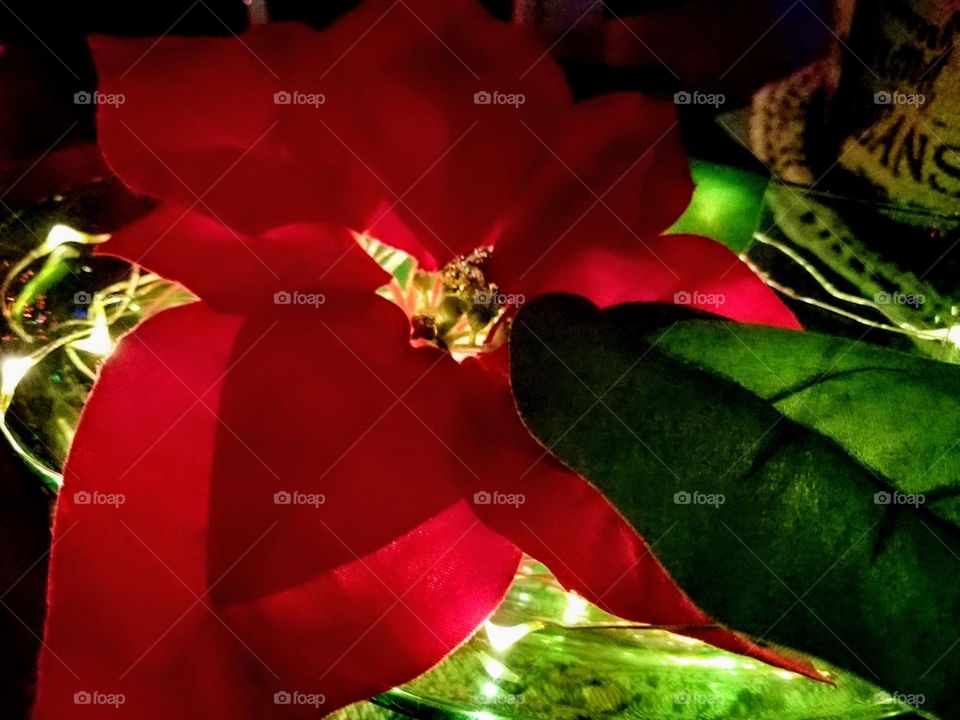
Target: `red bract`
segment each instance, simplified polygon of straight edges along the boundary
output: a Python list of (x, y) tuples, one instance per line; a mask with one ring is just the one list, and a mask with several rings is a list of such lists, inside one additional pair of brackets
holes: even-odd
[[(668, 578), (645, 544), (593, 487), (551, 458), (521, 427), (504, 374), (431, 348), (414, 348), (405, 314), (373, 292), (389, 278), (357, 245), (350, 231), (365, 231), (435, 267), (479, 246), (495, 246), (489, 278), (512, 293), (577, 292), (603, 305), (632, 300), (671, 301), (677, 292), (726, 295), (723, 313), (740, 320), (797, 326), (793, 316), (758, 279), (721, 246), (700, 238), (659, 236), (688, 203), (691, 186), (670, 107), (633, 95), (608, 96), (573, 106), (559, 70), (538, 43), (466, 2), (368, 2), (323, 34), (292, 25), (266, 27), (229, 39), (98, 39), (93, 42), (102, 91), (125, 101), (99, 107), (100, 142), (111, 166), (130, 187), (162, 201), (154, 213), (117, 233), (105, 248), (190, 287), (202, 301), (159, 314), (125, 337), (104, 367), (85, 409), (68, 462), (55, 525), (49, 612), (36, 718), (63, 720), (89, 711), (74, 699), (124, 697), (112, 718), (257, 718), (310, 716), (336, 708), (406, 681), (429, 668), (469, 636), (504, 596), (523, 550), (548, 563), (564, 584), (615, 613), (644, 622), (695, 626), (710, 622)], [(725, 629), (689, 631), (698, 638), (806, 673), (810, 667), (782, 659)], [(522, 495), (524, 503), (486, 503), (486, 498)], [(307, 704), (283, 704), (283, 692), (301, 693)]]

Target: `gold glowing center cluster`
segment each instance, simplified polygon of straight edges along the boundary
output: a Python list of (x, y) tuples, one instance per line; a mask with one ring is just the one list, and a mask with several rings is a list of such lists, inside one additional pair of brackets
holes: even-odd
[(469, 254), (457, 257), (437, 272), (415, 271), (411, 280), (412, 306), (408, 308), (414, 341), (432, 344), (441, 348), (460, 353), (479, 353), (499, 346), (499, 321), (505, 309), (505, 299), (496, 286), (485, 279), (485, 270), (491, 255), (491, 248), (481, 248)]

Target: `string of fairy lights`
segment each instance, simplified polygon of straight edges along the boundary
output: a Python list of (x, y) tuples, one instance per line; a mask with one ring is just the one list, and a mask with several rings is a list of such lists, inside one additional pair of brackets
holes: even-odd
[[(66, 264), (79, 255), (84, 248), (105, 242), (111, 236), (104, 234), (88, 234), (58, 223), (51, 228), (42, 242), (10, 267), (0, 286), (2, 312), (10, 339), (16, 342), (19, 352), (5, 354), (0, 361), (0, 431), (20, 457), (55, 491), (62, 483), (61, 468), (47, 458), (42, 458), (9, 426), (8, 417), (17, 391), (25, 377), (45, 360), (58, 353), (90, 384), (95, 380), (99, 364), (113, 349), (118, 327), (126, 328), (142, 318), (183, 301), (186, 295), (182, 288), (136, 266), (132, 266), (126, 278), (97, 290), (78, 293), (75, 301), (76, 311), (69, 317), (42, 324), (24, 322), (28, 318), (34, 318), (44, 304), (44, 295), (67, 271)], [(74, 429), (70, 422), (60, 422), (64, 434), (71, 436)]]
[[(779, 292), (791, 298), (847, 318), (865, 326), (875, 328), (921, 340), (930, 341), (960, 348), (960, 324), (953, 324), (946, 327), (932, 328), (923, 328), (914, 323), (888, 318), (891, 322), (881, 322), (863, 317), (857, 313), (834, 303), (827, 302), (810, 297), (774, 280), (770, 275), (752, 261), (748, 254), (741, 254), (741, 260), (763, 279), (765, 283)], [(759, 243), (776, 249), (801, 269), (829, 295), (837, 301), (848, 305), (869, 308), (883, 315), (887, 309), (884, 305), (876, 301), (847, 292), (842, 291), (811, 263), (787, 245), (761, 233), (756, 233), (753, 238)], [(953, 308), (955, 316), (958, 308)]]

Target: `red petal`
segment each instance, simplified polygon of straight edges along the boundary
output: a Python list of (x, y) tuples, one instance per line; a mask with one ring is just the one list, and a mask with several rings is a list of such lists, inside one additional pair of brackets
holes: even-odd
[[(563, 74), (547, 50), (528, 30), (492, 19), (478, 3), (459, 0), (441, 3), (414, 0), (400, 3), (381, 2), (365, 3), (333, 30), (340, 46), (363, 37), (363, 52), (349, 52), (330, 75), (362, 77), (368, 93), (377, 98), (377, 113), (386, 141), (380, 153), (357, 151), (361, 161), (389, 187), (395, 210), (441, 264), (457, 254), (469, 252), (486, 241), (544, 149), (526, 127), (550, 126), (572, 103)], [(477, 93), (524, 96), (514, 104), (477, 103)], [(370, 233), (393, 245), (397, 244), (376, 225)]]
[[(191, 698), (195, 715), (250, 717), (244, 698), (237, 696), (234, 678), (253, 667), (211, 616), (199, 606), (176, 622), (205, 589), (204, 554), (209, 483), (202, 480), (210, 465), (217, 424), (212, 414), (194, 396), (210, 390), (207, 401), (215, 405), (219, 389), (218, 377), (226, 366), (241, 320), (213, 314), (203, 305), (192, 305), (159, 314), (123, 341), (105, 367), (84, 411), (66, 466), (65, 485), (58, 502), (51, 562), (45, 644), (39, 663), (39, 691), (34, 717), (43, 720), (77, 717), (76, 693), (126, 694), (126, 702), (115, 715), (148, 719), (183, 716), (184, 699)], [(125, 498), (121, 506), (80, 502), (94, 493)], [(149, 342), (184, 385), (137, 341)], [(176, 646), (189, 647), (188, 651), (174, 655)], [(159, 647), (150, 648), (168, 630)]]
[(521, 555), (511, 543), (487, 528), (463, 502), (427, 522), (380, 551), (299, 587), (257, 601), (233, 606), (226, 613), (240, 635), (248, 638), (283, 681), (276, 684), (282, 689), (319, 687), (326, 695), (326, 711), (384, 691), (409, 680), (444, 657), (471, 634), (502, 599), (513, 578)]
[(476, 362), (489, 371), (496, 373), (505, 378), (509, 378), (509, 358), (508, 347), (504, 345), (494, 351), (482, 353), (475, 358)]
[[(272, 225), (303, 221), (333, 222), (378, 234), (376, 205), (387, 202), (436, 258), (444, 260), (479, 246), (543, 149), (523, 125), (542, 126), (571, 103), (562, 72), (530, 32), (492, 19), (475, 3), (453, 2), (433, 5), (413, 0), (402, 3), (367, 2), (323, 34), (292, 26), (259, 28), (239, 39), (94, 40), (102, 92), (124, 97), (124, 103), (99, 107), (99, 132), (108, 162), (133, 189), (214, 215), (240, 231), (259, 232)], [(522, 93), (522, 106), (475, 104), (477, 92)], [(323, 105), (273, 104), (276, 91), (324, 97)]]
[[(88, 714), (140, 720), (253, 720), (290, 715), (290, 710), (317, 715), (313, 707), (276, 707), (273, 692), (325, 693), (322, 713), (417, 676), (462, 641), (500, 599), (516, 570), (517, 550), (483, 526), (462, 503), (423, 523), (386, 548), (300, 586), (252, 604), (222, 608), (212, 597), (205, 554), (210, 532), (210, 483), (216, 442), (223, 429), (214, 414), (223, 396), (225, 371), (235, 359), (235, 345), (243, 320), (214, 313), (201, 303), (161, 313), (124, 339), (105, 367), (85, 409), (67, 465), (65, 487), (57, 504), (45, 646), (40, 661), (39, 693), (34, 718), (54, 720)], [(120, 706), (79, 707), (86, 696), (78, 693), (123, 694)], [(258, 529), (260, 544), (272, 535), (268, 526)], [(232, 478), (238, 487), (248, 479), (242, 472)], [(312, 552), (303, 546), (286, 550), (291, 554)], [(228, 582), (233, 569), (215, 580)]]
[(461, 370), (448, 354), (410, 347), (408, 322), (390, 302), (372, 295), (369, 299), (317, 307), (286, 307), (274, 315), (250, 320), (241, 331), (234, 348), (235, 364), (227, 379), (219, 413), (223, 423), (214, 468), (211, 510), (210, 576), (222, 574), (252, 543), (265, 526), (277, 527), (239, 562), (216, 591), (219, 598), (234, 601), (272, 594), (377, 548), (459, 501), (462, 496), (456, 478), (467, 470), (451, 448), (452, 439), (469, 433), (470, 419), (462, 414), (458, 388)]
[(674, 235), (645, 238), (642, 243), (620, 232), (616, 242), (582, 247), (571, 253), (547, 253), (526, 276), (516, 268), (507, 281), (497, 279), (513, 292), (521, 292), (529, 298), (551, 292), (564, 292), (587, 297), (600, 307), (629, 302), (658, 302), (684, 304), (739, 321), (799, 329), (800, 325), (793, 314), (767, 285), (728, 249), (719, 243), (699, 236)]
[[(544, 156), (505, 219), (495, 240), (497, 249), (492, 267), (497, 276), (523, 275), (534, 268), (543, 254), (565, 258), (585, 245), (604, 245), (606, 237), (617, 238), (625, 233), (640, 237), (659, 234), (676, 220), (689, 203), (693, 187), (673, 105), (636, 94), (610, 94), (576, 106), (567, 116), (545, 127), (530, 129), (544, 149)], [(640, 240), (634, 249), (643, 252)]]
[(179, 282), (214, 306), (221, 308), (268, 311), (274, 307), (274, 292), (335, 293), (342, 291), (372, 291), (389, 281), (389, 276), (360, 247), (349, 232), (341, 228), (319, 225), (288, 225), (274, 229), (259, 237), (242, 236), (205, 215), (166, 203), (150, 214), (115, 233), (108, 242), (97, 249), (98, 253), (116, 255), (142, 265), (166, 278)]
[[(652, 554), (652, 549), (593, 486), (558, 462), (528, 434), (517, 415), (508, 386), (502, 377), (468, 363), (464, 369), (471, 377), (470, 384), (474, 391), (470, 398), (479, 427), (474, 435), (498, 447), (497, 453), (463, 453), (486, 484), (473, 483), (474, 498), (476, 511), (490, 526), (549, 567), (565, 587), (572, 589), (617, 616), (643, 623), (675, 625), (679, 633), (704, 640), (716, 646), (822, 680), (808, 662), (785, 657), (758, 646), (745, 637), (724, 628), (706, 630), (687, 627), (715, 623), (686, 596)], [(495, 492), (502, 498), (514, 497), (515, 502), (496, 502)], [(490, 465), (497, 471), (486, 473)]]
[[(103, 98), (98, 107), (98, 137), (109, 164), (131, 189), (212, 215), (242, 232), (258, 233), (276, 225), (307, 221), (331, 222), (359, 228), (384, 192), (379, 182), (362, 168), (347, 147), (375, 134), (375, 123), (368, 102), (354, 91), (351, 97), (331, 80), (318, 89), (319, 71), (335, 61), (317, 33), (297, 25), (261, 26), (239, 38), (189, 38), (170, 35), (159, 38), (91, 38)], [(324, 104), (276, 104), (275, 93), (324, 94)]]

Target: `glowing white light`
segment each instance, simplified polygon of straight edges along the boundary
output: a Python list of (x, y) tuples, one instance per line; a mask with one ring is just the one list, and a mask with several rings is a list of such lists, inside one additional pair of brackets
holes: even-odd
[(80, 232), (66, 225), (60, 224), (56, 224), (50, 230), (42, 247), (47, 253), (66, 243), (75, 243), (86, 244), (89, 240), (91, 236), (85, 233)]
[(504, 680), (510, 682), (519, 682), (520, 678), (505, 665), (496, 659), (486, 653), (481, 652), (479, 656), (480, 661), (488, 675), (494, 680)]
[(951, 343), (960, 348), (960, 325), (954, 325), (947, 329), (946, 334), (946, 340)]
[(480, 692), (487, 698), (492, 698), (496, 696), (499, 692), (499, 688), (493, 682), (488, 682), (484, 684)]
[(533, 631), (541, 629), (544, 626), (539, 622), (534, 622), (511, 626), (498, 626), (488, 621), (484, 621), (484, 626), (491, 647), (499, 653), (509, 648), (528, 634)]
[(113, 350), (113, 342), (110, 336), (106, 318), (103, 312), (99, 311), (95, 316), (93, 328), (89, 336), (70, 344), (76, 349), (96, 355), (101, 356), (106, 356)]
[(562, 623), (570, 625), (575, 624), (584, 618), (588, 604), (586, 600), (580, 596), (573, 593), (567, 593), (566, 604), (562, 618)]
[(506, 666), (497, 660), (483, 653), (480, 657), (481, 663), (484, 667), (490, 677), (495, 680), (501, 679), (507, 670)]
[(0, 366), (0, 405), (5, 406), (5, 401), (12, 397), (19, 383), (30, 369), (34, 366), (36, 361), (29, 357), (11, 357), (4, 360)]

